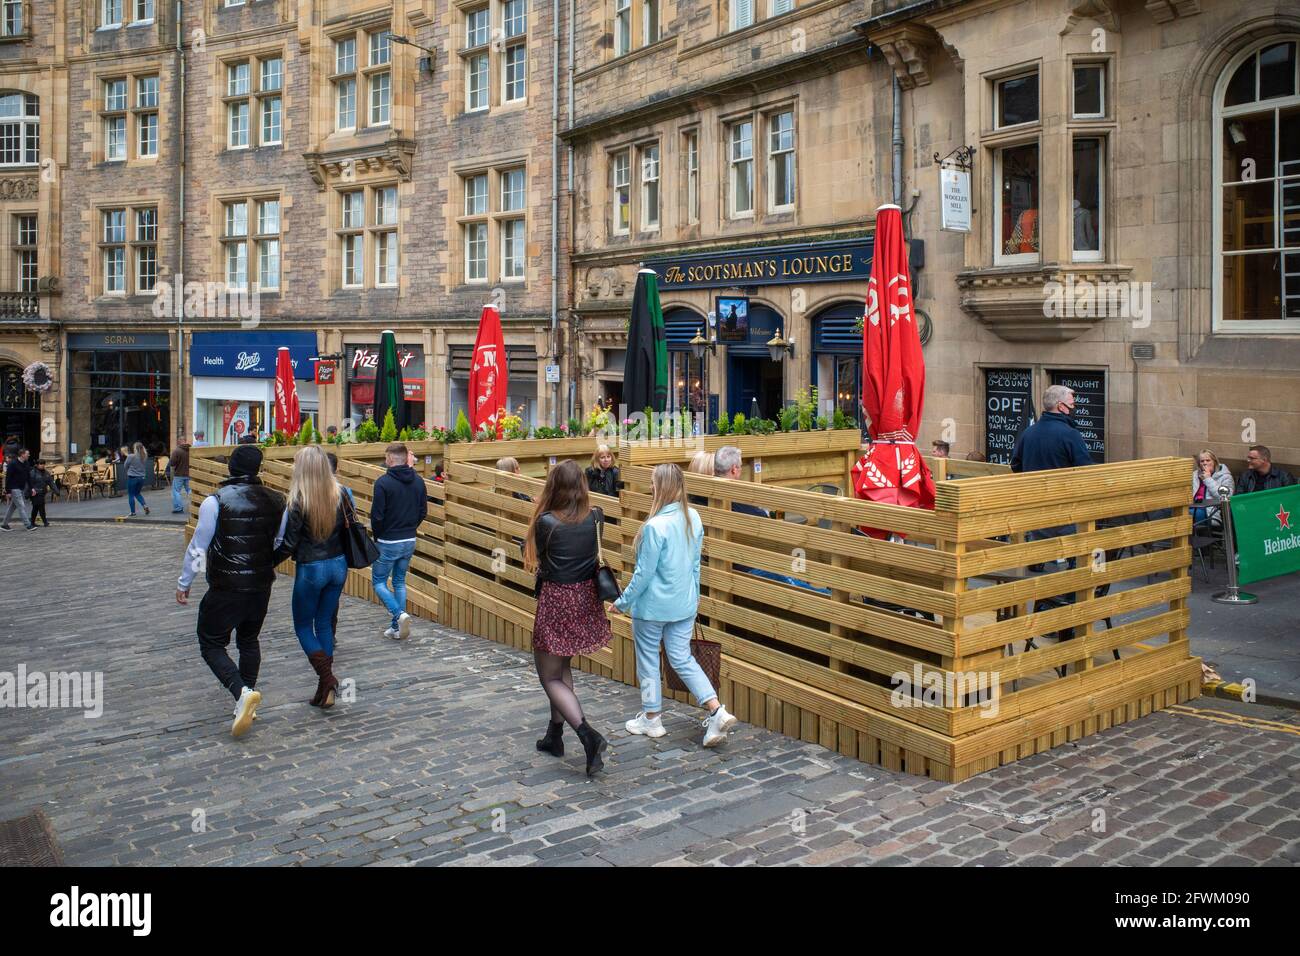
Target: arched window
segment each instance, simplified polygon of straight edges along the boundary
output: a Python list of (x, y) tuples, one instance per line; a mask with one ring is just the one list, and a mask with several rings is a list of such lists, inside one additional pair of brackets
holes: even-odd
[[(695, 359), (689, 342), (699, 333), (708, 338), (706, 319), (693, 310), (685, 308), (671, 308), (663, 313), (669, 361), (669, 411), (685, 411), (706, 415), (708, 411), (707, 392), (708, 386), (706, 364), (709, 358)], [(709, 424), (706, 419), (701, 427), (707, 432)]]
[(1221, 79), (1216, 97), (1215, 136), (1216, 213), (1214, 223), (1216, 263), (1215, 287), (1216, 329), (1228, 331), (1300, 331), (1300, 54), (1297, 39), (1272, 40), (1233, 61)]
[(39, 99), (34, 94), (10, 91), (0, 93), (0, 167), (33, 166), (39, 164), (40, 140), (40, 120)]

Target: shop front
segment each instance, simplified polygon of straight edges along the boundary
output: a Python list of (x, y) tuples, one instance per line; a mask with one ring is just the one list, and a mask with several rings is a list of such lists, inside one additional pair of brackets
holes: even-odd
[[(523, 423), (531, 427), (540, 424), (538, 406), (538, 357), (535, 347), (506, 344), (508, 386), (507, 406), (510, 414), (519, 416)], [(450, 351), (449, 402), (450, 417), (447, 426), (453, 426), (459, 412), (465, 411), (468, 418), (468, 391), (473, 346), (453, 346)]]
[(236, 444), (244, 435), (266, 436), (274, 427), (274, 383), (278, 348), (289, 347), (302, 418), (319, 419), (319, 395), (314, 379), (314, 365), (318, 353), (315, 332), (257, 331), (249, 332), (194, 333), (190, 341), (189, 364), (192, 381), (194, 431), (203, 431), (209, 444)]
[[(344, 414), (356, 426), (374, 415), (375, 381), (379, 355), (379, 341), (372, 344), (354, 344), (346, 346), (347, 379)], [(425, 422), (426, 394), (426, 362), (422, 347), (397, 344), (398, 359), (402, 372), (403, 387), (408, 421), (417, 424)]]
[(823, 412), (838, 410), (861, 425), (865, 433), (865, 417), (861, 409), (862, 356), (863, 336), (860, 324), (864, 318), (865, 300), (828, 306), (813, 316), (812, 325), (811, 382), (817, 389)]
[(142, 442), (153, 455), (168, 450), (171, 440), (171, 343), (168, 333), (72, 333), (67, 336), (68, 366), (67, 412), (69, 424), (67, 455), (77, 459), (89, 450), (97, 454), (102, 450)]

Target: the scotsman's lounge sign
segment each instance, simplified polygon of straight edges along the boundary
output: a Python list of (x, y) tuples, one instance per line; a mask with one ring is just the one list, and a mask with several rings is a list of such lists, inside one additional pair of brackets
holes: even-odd
[(657, 273), (661, 290), (757, 286), (814, 282), (868, 280), (871, 271), (873, 243), (870, 237), (846, 242), (814, 243), (798, 245), (745, 249), (717, 253), (711, 252), (648, 260), (643, 264)]
[(1239, 582), (1248, 583), (1300, 571), (1300, 484), (1271, 490), (1233, 496), (1230, 504), (1239, 557)]

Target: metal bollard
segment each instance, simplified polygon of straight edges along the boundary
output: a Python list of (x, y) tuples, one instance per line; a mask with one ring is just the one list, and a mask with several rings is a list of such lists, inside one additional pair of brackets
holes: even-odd
[(1252, 605), (1258, 602), (1257, 596), (1251, 593), (1240, 591), (1237, 581), (1237, 561), (1230, 503), (1230, 497), (1223, 497), (1220, 507), (1223, 517), (1225, 549), (1227, 555), (1228, 575), (1228, 590), (1212, 595), (1212, 600), (1218, 603), (1234, 605)]

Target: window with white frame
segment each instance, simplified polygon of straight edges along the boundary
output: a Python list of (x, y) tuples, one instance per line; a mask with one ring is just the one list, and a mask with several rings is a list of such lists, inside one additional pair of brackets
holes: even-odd
[(373, 205), (374, 215), (371, 230), (375, 252), (375, 285), (379, 287), (395, 286), (398, 281), (399, 249), (398, 232), (398, 188), (394, 185), (375, 188)]
[(1220, 79), (1214, 106), (1214, 321), (1216, 330), (1234, 332), (1294, 332), (1300, 329), (1300, 72), (1300, 37), (1274, 37), (1234, 59)]
[(120, 27), (123, 21), (124, 0), (101, 0), (100, 9), (100, 29)]
[(366, 79), (369, 95), (369, 116), (368, 125), (372, 127), (389, 125), (391, 121), (391, 33), (386, 29), (368, 34), (368, 68)]
[(658, 143), (642, 147), (640, 151), (641, 167), (641, 229), (652, 230), (659, 228), (660, 176), (660, 156)]
[(240, 198), (223, 202), (223, 226), (221, 240), (224, 281), (229, 288), (240, 291), (278, 291), (281, 286), (281, 203), (278, 196)]
[(38, 242), (38, 217), (34, 212), (15, 215), (13, 222), (13, 243), (14, 263), (18, 284), (18, 291), (32, 293), (38, 291), (39, 273)]
[(0, 167), (33, 166), (40, 163), (40, 113), (38, 96), (28, 93), (8, 91), (0, 94)]
[(1102, 261), (1104, 257), (1103, 232), (1105, 158), (1105, 138), (1098, 136), (1075, 135), (1072, 142), (1072, 196), (1071, 213), (1072, 257), (1073, 261)]
[[(399, 193), (396, 185), (373, 185), (339, 192), (338, 225), (335, 232), (340, 268), (340, 287), (346, 289), (395, 287), (398, 283), (400, 250), (399, 231)], [(373, 269), (368, 271), (366, 263), (373, 263)]]
[(755, 22), (755, 15), (754, 0), (730, 0), (730, 29), (734, 31), (750, 26)]
[(345, 288), (359, 288), (364, 286), (365, 266), (365, 190), (358, 189), (341, 193), (341, 224), (339, 232), (342, 270), (341, 284)]
[(994, 127), (998, 129), (1038, 122), (1040, 117), (1039, 90), (1039, 74), (1036, 71), (995, 81), (994, 89)]
[(356, 129), (356, 40), (353, 35), (335, 41), (334, 71), (335, 75), (333, 82), (335, 94), (335, 129), (341, 131)]
[(732, 124), (728, 129), (727, 141), (729, 172), (728, 206), (730, 218), (747, 218), (753, 216), (753, 120), (744, 120)]
[(1072, 119), (1098, 119), (1107, 117), (1106, 86), (1106, 65), (1102, 63), (1080, 63), (1074, 65), (1071, 107)]
[(159, 131), (159, 77), (155, 75), (136, 77), (135, 104), (136, 140), (137, 156), (141, 158), (154, 158), (158, 157)]
[(239, 62), (226, 64), (227, 149), (247, 149), (250, 145), (251, 87), (251, 62), (246, 60)]
[(104, 160), (110, 162), (125, 162), (128, 157), (127, 127), (128, 123), (128, 78), (116, 78), (103, 81), (103, 98), (101, 108), (101, 120), (103, 131)]
[(152, 294), (156, 289), (158, 270), (157, 246), (158, 240), (158, 216), (156, 206), (142, 206), (101, 209), (98, 249), (103, 295), (126, 295), (130, 291), (143, 294)]
[(614, 26), (614, 56), (624, 55), (632, 50), (632, 0), (614, 0), (615, 5)]
[(631, 209), (630, 150), (625, 149), (611, 154), (610, 160), (613, 210), (612, 208), (612, 230), (615, 235), (626, 235), (630, 232)]
[(464, 274), (466, 283), (485, 283), (492, 277), (505, 282), (519, 282), (527, 279), (527, 214), (528, 202), (527, 169), (521, 165), (506, 165), (490, 169), (463, 173), (460, 178), (463, 200), (458, 221), (464, 260)]
[(488, 273), (488, 241), (489, 219), (488, 173), (484, 172), (462, 177), (464, 196), (464, 213), (460, 220), (463, 237), (466, 281), (471, 283), (486, 282)]
[(260, 118), (260, 146), (277, 145), (283, 143), (283, 106), (282, 93), (284, 81), (283, 58), (272, 56), (261, 60), (259, 64), (259, 77), (257, 101)]
[(25, 30), (23, 0), (1, 0), (0, 5), (0, 36), (15, 37), (24, 35)]
[(134, 23), (143, 24), (153, 22), (155, 13), (155, 0), (133, 0), (133, 14), (132, 18)]
[(506, 0), (502, 5), (502, 28), (505, 46), (502, 57), (503, 77), (502, 103), (523, 101), (527, 96), (527, 40), (528, 0)]
[(280, 55), (269, 54), (226, 64), (226, 84), (224, 100), (227, 114), (227, 146), (231, 149), (281, 145), (283, 141), (283, 111), (284, 61)]
[(993, 197), (994, 265), (1030, 264), (1040, 261), (1042, 252), (1041, 204), (1040, 79), (1037, 71), (1029, 71), (993, 80), (992, 86), (992, 125), (996, 130), (1023, 129), (1024, 140), (998, 147), (993, 152)]
[(768, 153), (768, 184), (769, 210), (773, 212), (784, 212), (794, 208), (796, 200), (796, 171), (794, 113), (791, 109), (769, 115), (768, 120), (769, 148)]
[(659, 40), (661, 33), (659, 0), (642, 0), (642, 29), (641, 42), (643, 46), (653, 44)]
[(487, 5), (465, 12), (465, 44), (461, 51), (465, 80), (465, 111), (472, 112), (488, 109), (490, 104), (489, 72), (490, 68), (490, 52), (489, 48), (491, 11)]
[(497, 220), (501, 238), (501, 278), (506, 281), (524, 279), (526, 246), (525, 234), (526, 172), (523, 166), (504, 170), (499, 173), (501, 200)]
[(789, 12), (795, 8), (795, 0), (769, 0), (769, 16), (774, 17)]
[(684, 145), (683, 150), (685, 164), (686, 200), (686, 219), (689, 224), (697, 224), (700, 218), (699, 149), (699, 137), (698, 130), (690, 130), (683, 134)]

